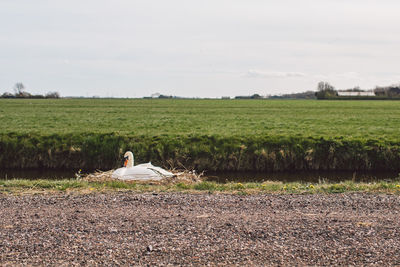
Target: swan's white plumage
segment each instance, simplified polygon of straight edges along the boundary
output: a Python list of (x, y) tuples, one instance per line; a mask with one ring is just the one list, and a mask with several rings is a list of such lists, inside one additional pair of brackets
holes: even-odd
[(134, 160), (132, 152), (129, 151), (124, 154), (125, 160), (125, 167), (120, 168), (114, 171), (111, 177), (115, 179), (128, 180), (160, 180), (164, 178), (173, 177), (174, 174), (163, 169), (152, 165), (151, 162), (137, 165), (138, 166), (134, 166)]

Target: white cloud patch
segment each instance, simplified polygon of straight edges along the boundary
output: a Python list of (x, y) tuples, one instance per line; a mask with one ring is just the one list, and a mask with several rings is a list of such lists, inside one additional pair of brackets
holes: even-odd
[(303, 77), (308, 76), (304, 73), (300, 72), (286, 72), (268, 71), (252, 70), (248, 70), (247, 72), (243, 74), (244, 77), (253, 78), (286, 78), (299, 77)]
[(323, 80), (353, 80), (362, 79), (362, 75), (360, 73), (356, 72), (348, 71), (350, 72), (336, 73), (318, 74), (312, 75), (310, 76), (316, 79)]

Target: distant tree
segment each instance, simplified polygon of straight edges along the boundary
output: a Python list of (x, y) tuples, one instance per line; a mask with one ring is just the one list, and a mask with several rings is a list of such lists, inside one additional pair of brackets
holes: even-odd
[(235, 96), (235, 99), (251, 99), (251, 96)]
[(253, 95), (249, 97), (252, 99), (261, 99), (262, 97), (258, 94), (253, 94)]
[(16, 96), (22, 96), (25, 90), (25, 85), (24, 87), (23, 83), (16, 83), (14, 86), (14, 91)]
[(14, 86), (15, 97), (20, 98), (31, 98), (31, 94), (30, 93), (25, 91), (25, 86), (21, 83), (16, 83)]
[(378, 96), (384, 96), (386, 95), (386, 91), (385, 88), (378, 87), (377, 86), (374, 90), (375, 95)]
[(158, 97), (158, 98), (163, 99), (170, 98), (174, 98), (172, 96), (164, 95), (160, 94)]
[(59, 93), (54, 91), (55, 92), (48, 92), (45, 96), (45, 98), (60, 98), (60, 94)]
[(318, 91), (334, 90), (336, 89), (332, 86), (332, 85), (327, 82), (325, 82), (321, 81), (320, 83), (319, 81), (317, 88), (318, 86)]
[(315, 93), (316, 97), (319, 99), (331, 98), (337, 96), (337, 92), (333, 86), (327, 82), (326, 82), (320, 81), (317, 86), (318, 92)]
[(395, 86), (388, 88), (387, 93), (389, 97), (395, 97), (400, 95), (400, 88), (398, 87), (393, 87)]
[(383, 87), (376, 87), (374, 90), (375, 95), (378, 96), (385, 96), (391, 98), (396, 97), (394, 98), (398, 98), (400, 95), (400, 86), (396, 85), (391, 85), (393, 86)]
[(11, 94), (13, 93), (6, 92), (2, 94), (1, 97), (2, 98), (15, 98), (15, 95)]

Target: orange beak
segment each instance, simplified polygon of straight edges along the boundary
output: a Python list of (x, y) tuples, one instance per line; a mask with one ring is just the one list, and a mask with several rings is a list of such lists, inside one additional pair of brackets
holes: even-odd
[(124, 167), (126, 167), (128, 162), (128, 159), (126, 159), (124, 163)]

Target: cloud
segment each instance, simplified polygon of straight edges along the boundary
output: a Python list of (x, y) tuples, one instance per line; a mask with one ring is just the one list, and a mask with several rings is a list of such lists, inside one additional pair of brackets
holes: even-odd
[(340, 73), (334, 74), (331, 76), (335, 77), (347, 79), (358, 79), (360, 78), (360, 74), (356, 72), (343, 72), (345, 73)]
[(338, 73), (334, 73), (318, 74), (312, 75), (311, 74), (312, 78), (322, 81), (341, 81), (356, 80), (360, 80), (364, 79), (361, 74), (357, 72), (350, 71), (348, 72)]
[(304, 73), (298, 72), (285, 72), (269, 71), (249, 70), (247, 72), (243, 74), (244, 77), (253, 78), (284, 78), (299, 77), (303, 77), (308, 76)]

